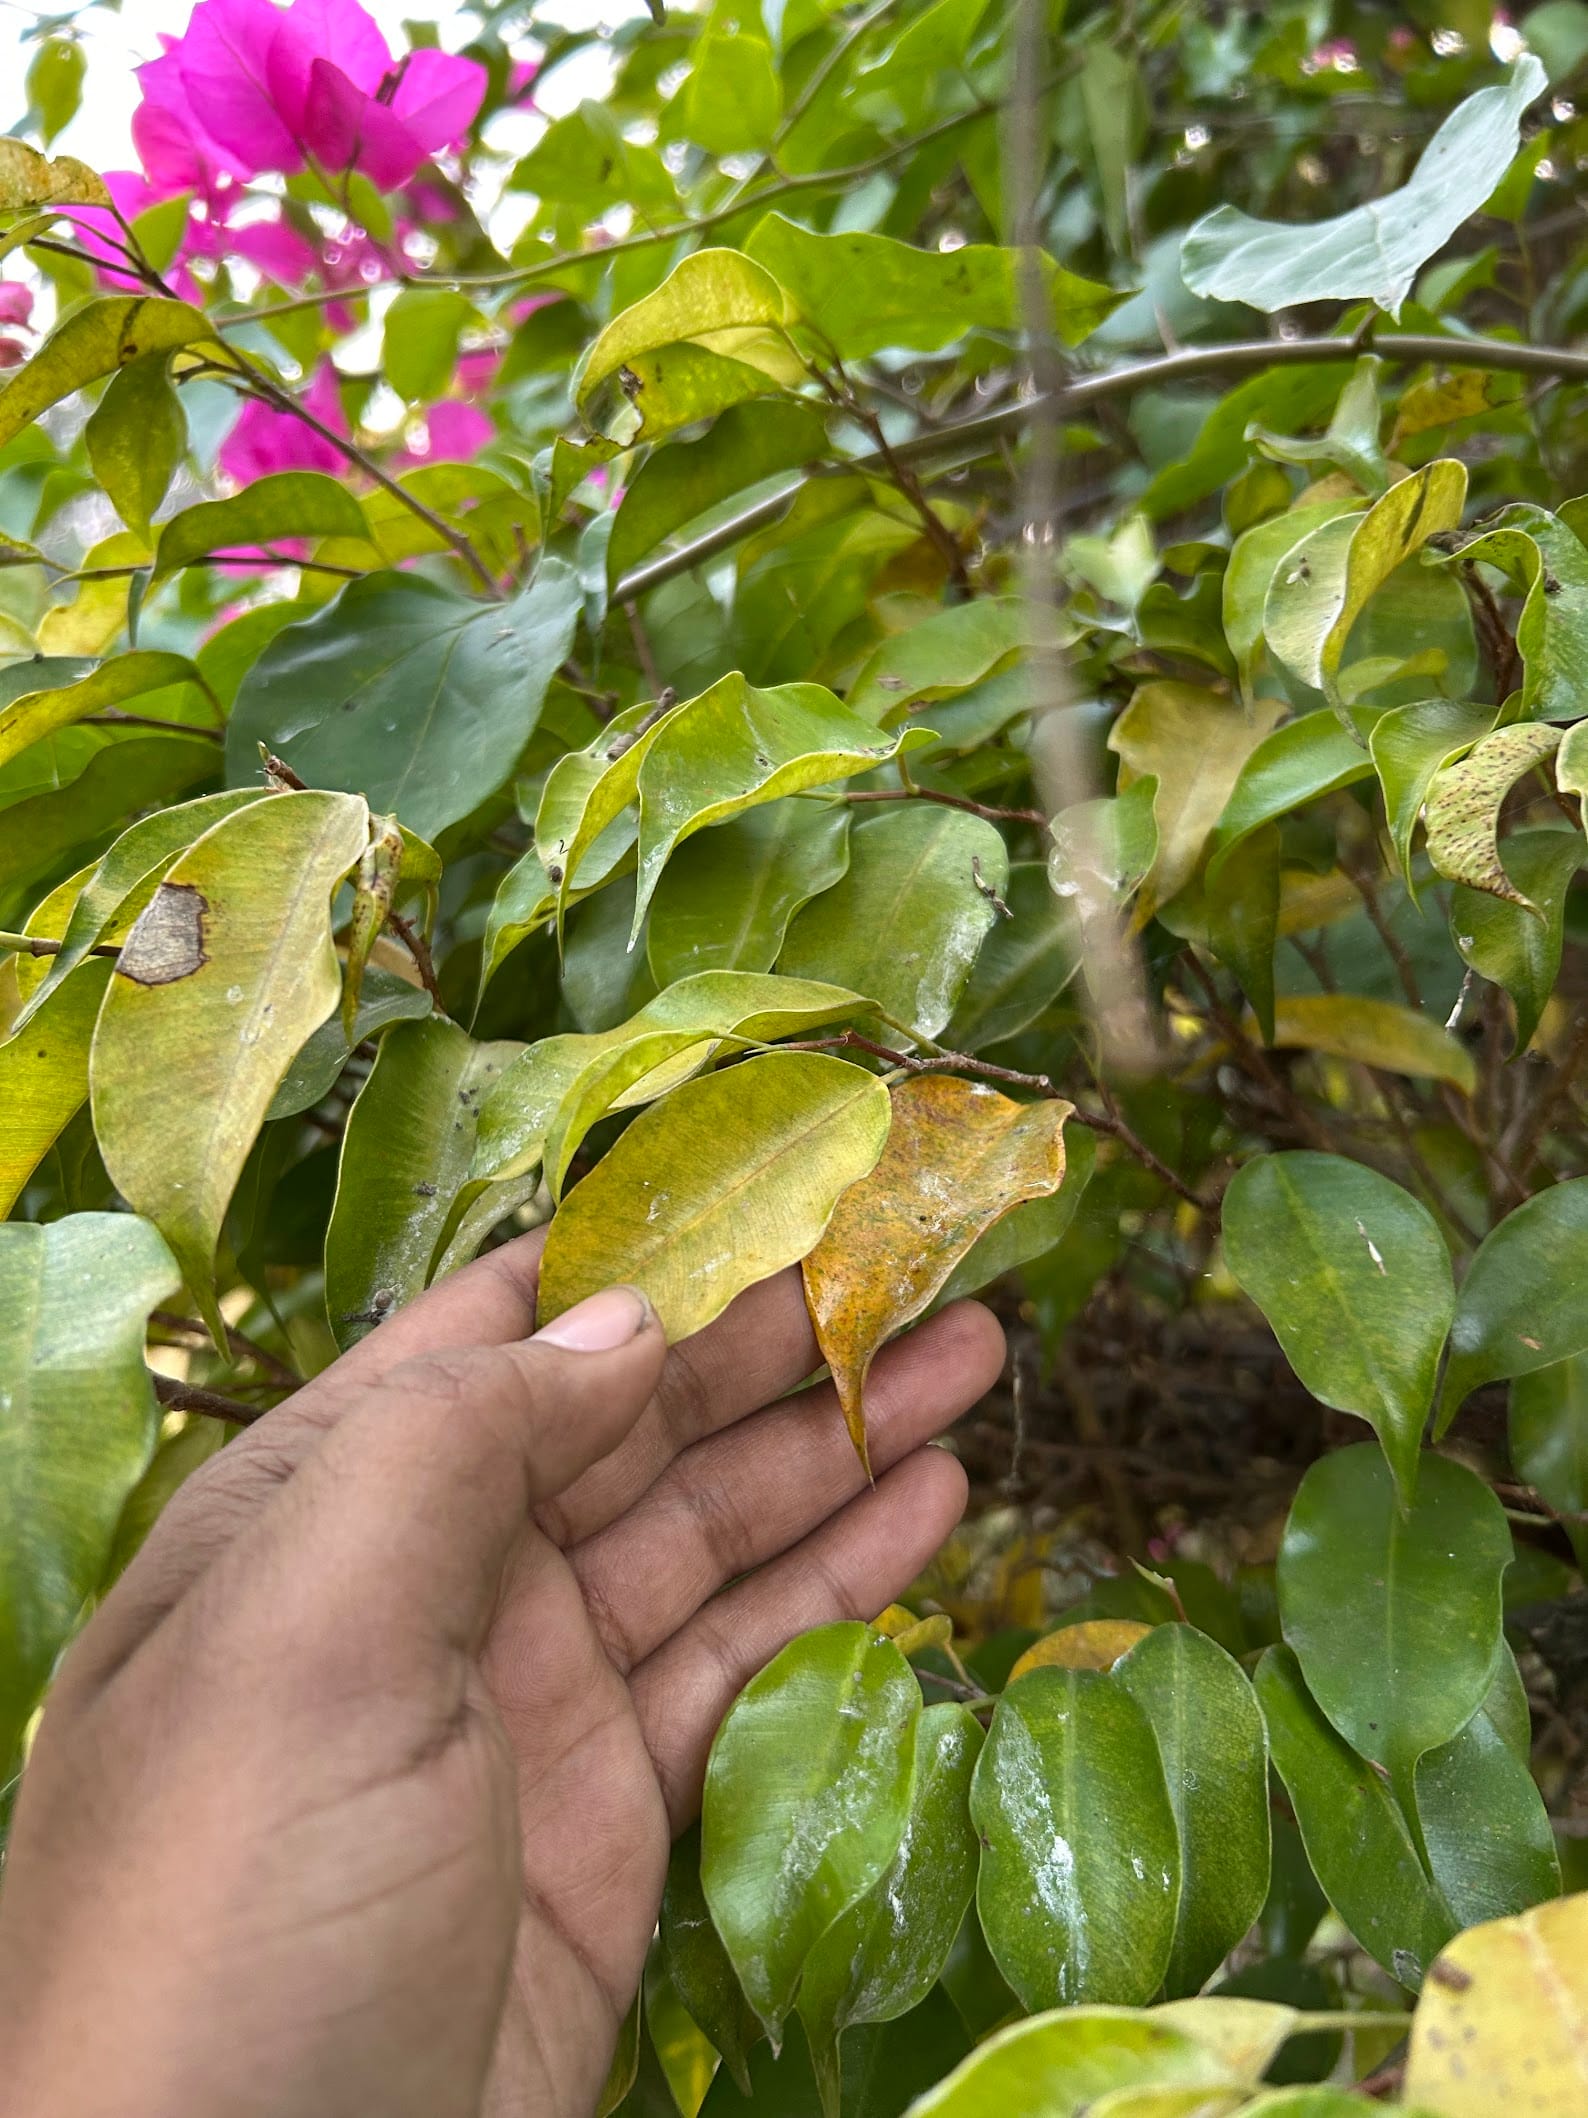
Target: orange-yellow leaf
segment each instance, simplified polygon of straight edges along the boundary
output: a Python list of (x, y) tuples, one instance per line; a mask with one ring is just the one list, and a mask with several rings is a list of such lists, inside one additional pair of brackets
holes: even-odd
[(803, 1263), (805, 1295), (821, 1349), (832, 1371), (850, 1437), (869, 1474), (863, 1407), (864, 1383), (880, 1345), (926, 1310), (959, 1260), (988, 1228), (1014, 1206), (1058, 1190), (1065, 1170), (1062, 1127), (1073, 1106), (1056, 1100), (1021, 1105), (985, 1086), (946, 1075), (921, 1075), (897, 1084), (892, 1093), (892, 1122), (886, 1147), (871, 1174), (844, 1192), (821, 1240)]
[(1010, 1670), (1009, 1683), (1033, 1670), (1048, 1667), (1106, 1672), (1150, 1631), (1151, 1627), (1135, 1620), (1095, 1619), (1072, 1624), (1040, 1639), (1021, 1655)]

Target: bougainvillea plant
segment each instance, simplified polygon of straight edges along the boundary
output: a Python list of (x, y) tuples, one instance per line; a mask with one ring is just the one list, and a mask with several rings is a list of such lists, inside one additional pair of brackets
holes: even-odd
[(356, 0), (202, 0), (138, 70), (133, 168), (100, 168), (76, 112), (95, 45), (91, 10), (28, 30), (0, 156), (0, 1720), (7, 1802), (60, 1652), (184, 1477), (400, 1305), (489, 1246), (545, 1222), (544, 1310), (632, 1280), (682, 1340), (755, 1280), (796, 1265), (861, 1463), (875, 1351), (948, 1297), (988, 1289), (1049, 1373), (1104, 1308), (1280, 1349), (1310, 1423), (1267, 1531), (1236, 1543), (1165, 1520), (1077, 1382), (1078, 1435), (1119, 1503), (1077, 1519), (989, 1505), (906, 1608), (796, 1638), (724, 1722), (606, 2103), (636, 2113), (1259, 2114), (1344, 2118), (1377, 2095), (1431, 2114), (1580, 2110), (1587, 2021), (1580, 1561), (1588, 1554), (1588, 896), (1588, 473), (1583, 0), (1549, 0), (1513, 23), (1472, 0), (1285, 0), (1265, 12), (1016, 0), (735, 1), (569, 30), (505, 4), (388, 38)]

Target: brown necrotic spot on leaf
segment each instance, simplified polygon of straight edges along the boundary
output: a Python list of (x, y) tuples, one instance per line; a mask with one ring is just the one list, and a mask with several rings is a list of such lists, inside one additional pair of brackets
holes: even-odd
[(138, 984), (150, 987), (175, 983), (194, 974), (208, 961), (204, 941), (208, 902), (193, 885), (162, 883), (131, 931), (117, 961), (117, 973)]

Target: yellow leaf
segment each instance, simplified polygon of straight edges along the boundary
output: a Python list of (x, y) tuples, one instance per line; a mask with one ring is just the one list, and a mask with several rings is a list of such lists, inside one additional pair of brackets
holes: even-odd
[(1214, 2052), (1232, 2073), (1256, 2084), (1300, 2021), (1300, 2012), (1293, 2007), (1263, 2000), (1203, 1995), (1164, 2004), (1152, 2010), (1153, 2019), (1166, 2022)]
[(0, 1044), (0, 1221), (8, 1215), (32, 1173), (64, 1127), (88, 1097), (88, 1057), (94, 1024), (110, 974), (110, 964), (102, 959), (81, 964), (40, 1009), (28, 1027)]
[(1073, 1106), (1056, 1100), (1021, 1105), (985, 1086), (946, 1075), (922, 1075), (894, 1087), (892, 1125), (885, 1150), (871, 1175), (841, 1198), (824, 1238), (803, 1261), (806, 1299), (823, 1355), (830, 1365), (851, 1440), (868, 1470), (863, 1403), (865, 1376), (880, 1345), (922, 1313), (976, 1239), (1011, 1207), (1058, 1190), (1064, 1175), (1063, 1125)]
[(1295, 1047), (1322, 1052), (1399, 1074), (1445, 1080), (1470, 1096), (1477, 1081), (1472, 1053), (1436, 1021), (1398, 1004), (1345, 994), (1283, 996), (1276, 1001), (1274, 1043), (1278, 1048)]
[(1446, 1946), (1429, 1970), (1413, 2022), (1405, 2085), (1405, 2101), (1441, 2118), (1491, 2118), (1511, 2111), (1524, 2118), (1579, 2118), (1588, 2105), (1588, 1894), (1579, 1894), (1468, 1929)]
[(902, 1605), (892, 1604), (873, 1622), (872, 1630), (893, 1641), (900, 1651), (907, 1656), (928, 1648), (946, 1648), (953, 1638), (953, 1621), (943, 1612), (918, 1619)]
[(1152, 1629), (1149, 1625), (1129, 1620), (1098, 1619), (1083, 1621), (1060, 1629), (1035, 1643), (1020, 1656), (1010, 1670), (1009, 1683), (1032, 1671), (1049, 1667), (1079, 1670), (1108, 1671)]
[(64, 156), (52, 160), (16, 138), (4, 138), (0, 140), (0, 213), (35, 207), (66, 204), (110, 206), (112, 201), (100, 176), (74, 157)]
[(1142, 891), (1145, 910), (1173, 898), (1193, 875), (1209, 836), (1224, 810), (1247, 757), (1274, 724), (1283, 708), (1278, 700), (1259, 700), (1249, 714), (1239, 702), (1207, 687), (1165, 680), (1140, 685), (1110, 732), (1107, 746), (1121, 758), (1119, 789), (1123, 793), (1137, 778), (1156, 777), (1153, 809), (1158, 835), (1157, 852)]

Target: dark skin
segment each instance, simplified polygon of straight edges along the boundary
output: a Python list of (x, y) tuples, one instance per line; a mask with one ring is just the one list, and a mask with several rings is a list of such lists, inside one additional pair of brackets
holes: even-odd
[(881, 1355), (867, 1389), (876, 1487), (864, 1486), (828, 1384), (785, 1397), (818, 1363), (795, 1274), (753, 1287), (700, 1337), (670, 1350), (643, 1299), (616, 1288), (532, 1338), (538, 1236), (497, 1250), (402, 1312), (189, 1480), (67, 1658), (29, 1761), (0, 1902), (0, 2110), (53, 2118), (589, 2118), (640, 1977), (674, 1835), (695, 1815), (710, 1738), (739, 1687), (794, 1633), (828, 1620), (870, 1616), (901, 1592), (954, 1527), (966, 1499), (963, 1472), (929, 1441), (993, 1382), (1003, 1357), (1000, 1328), (978, 1304), (959, 1303)]

